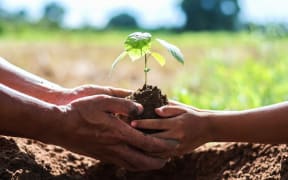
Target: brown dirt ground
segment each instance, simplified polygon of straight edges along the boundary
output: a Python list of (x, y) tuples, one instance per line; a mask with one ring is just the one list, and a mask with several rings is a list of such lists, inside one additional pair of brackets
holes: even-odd
[(52, 145), (47, 145), (30, 139), (16, 138), (0, 136), (0, 179), (26, 180), (66, 180), (82, 179), (86, 180), (95, 179), (140, 180), (145, 179), (156, 180), (163, 179), (167, 180), (186, 179), (204, 180), (209, 179), (268, 179), (272, 180), (277, 179), (285, 180), (288, 179), (288, 150), (287, 145), (271, 145), (240, 143), (225, 143), (209, 145), (205, 145), (195, 150), (192, 154), (186, 155), (180, 158), (176, 158), (167, 163), (165, 167), (159, 170), (144, 172), (129, 172), (109, 164), (104, 164), (97, 160), (76, 154), (59, 147)]

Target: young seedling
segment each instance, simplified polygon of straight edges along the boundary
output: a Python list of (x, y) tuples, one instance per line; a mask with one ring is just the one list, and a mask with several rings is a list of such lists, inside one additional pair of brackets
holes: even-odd
[[(144, 56), (145, 63), (144, 65), (145, 81), (144, 86), (148, 85), (147, 84), (147, 74), (150, 70), (147, 65), (148, 61), (148, 57), (151, 55), (161, 66), (164, 66), (166, 62), (165, 58), (160, 54), (156, 52), (152, 52), (151, 49), (152, 42), (152, 37), (150, 33), (134, 32), (128, 36), (124, 43), (125, 51), (120, 54), (113, 63), (112, 66), (112, 71), (118, 63), (120, 61), (126, 57), (128, 55), (132, 61), (133, 62), (140, 59), (140, 58)], [(156, 40), (169, 51), (176, 60), (182, 64), (184, 64), (184, 60), (183, 55), (179, 49), (175, 45), (171, 44), (164, 40), (157, 38)]]
[[(156, 118), (161, 118), (155, 113), (155, 109), (168, 104), (168, 100), (166, 95), (162, 94), (161, 90), (156, 86), (147, 85), (147, 74), (151, 69), (147, 66), (148, 62), (148, 57), (152, 56), (161, 66), (164, 66), (166, 62), (165, 58), (160, 54), (151, 50), (152, 41), (152, 37), (150, 33), (135, 32), (129, 35), (125, 41), (124, 45), (125, 49), (115, 60), (112, 65), (112, 71), (120, 60), (124, 60), (125, 56), (129, 56), (133, 62), (140, 59), (144, 57), (145, 62), (144, 67), (145, 78), (145, 82), (143, 87), (138, 89), (130, 95), (126, 97), (126, 98), (141, 104), (145, 110), (139, 115), (134, 115), (133, 117), (125, 118), (120, 118), (129, 124), (131, 120), (143, 119)], [(182, 54), (180, 50), (176, 46), (171, 44), (166, 41), (160, 39), (156, 39), (159, 43), (167, 49), (178, 62), (184, 64), (184, 59)], [(159, 132), (158, 130), (139, 129), (147, 134)]]

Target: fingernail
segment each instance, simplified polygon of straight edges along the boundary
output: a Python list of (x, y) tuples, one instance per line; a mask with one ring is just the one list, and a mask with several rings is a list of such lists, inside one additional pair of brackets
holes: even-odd
[(137, 122), (133, 121), (130, 123), (132, 127), (137, 127)]
[(136, 106), (138, 110), (138, 114), (141, 114), (143, 111), (143, 106), (141, 104), (137, 103), (135, 103)]
[(160, 108), (156, 108), (155, 111), (155, 112), (159, 112), (163, 111), (163, 109), (162, 111), (163, 107), (158, 107)]

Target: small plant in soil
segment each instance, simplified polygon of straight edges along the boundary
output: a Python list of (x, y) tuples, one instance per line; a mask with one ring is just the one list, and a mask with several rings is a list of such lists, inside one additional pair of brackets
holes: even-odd
[[(159, 116), (155, 113), (154, 109), (168, 104), (168, 100), (166, 96), (162, 94), (161, 90), (156, 86), (152, 86), (147, 84), (147, 76), (149, 71), (152, 70), (148, 66), (148, 58), (152, 57), (162, 66), (164, 66), (166, 62), (165, 58), (160, 54), (151, 50), (152, 41), (152, 37), (150, 33), (134, 32), (128, 36), (124, 43), (125, 50), (116, 58), (112, 65), (112, 71), (118, 63), (118, 62), (122, 60), (128, 55), (133, 62), (140, 59), (144, 59), (144, 78), (145, 78), (143, 87), (139, 89), (129, 96), (127, 98), (139, 103), (144, 107), (144, 112), (140, 115), (133, 117), (133, 119), (159, 118)], [(156, 41), (160, 43), (163, 47), (167, 49), (176, 60), (182, 64), (184, 64), (184, 59), (180, 49), (164, 40), (156, 38)], [(151, 133), (156, 132), (152, 130), (142, 130), (146, 133)], [(128, 119), (128, 124), (130, 121)]]

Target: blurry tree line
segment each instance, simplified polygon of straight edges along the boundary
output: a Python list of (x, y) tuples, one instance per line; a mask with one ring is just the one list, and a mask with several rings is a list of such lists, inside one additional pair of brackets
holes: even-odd
[[(182, 0), (179, 4), (186, 18), (186, 22), (184, 26), (176, 30), (187, 31), (216, 31), (221, 30), (232, 31), (236, 31), (244, 28), (253, 31), (257, 30), (263, 32), (268, 32), (272, 31), (277, 33), (280, 29), (281, 33), (288, 32), (287, 25), (270, 25), (268, 30), (263, 26), (247, 22), (241, 22), (239, 18), (240, 8), (238, 0)], [(21, 28), (30, 27), (48, 29), (63, 29), (62, 25), (65, 15), (65, 8), (56, 1), (55, 2), (51, 2), (45, 5), (42, 10), (43, 14), (39, 20), (32, 22), (29, 17), (27, 11), (23, 9), (13, 13), (6, 11), (2, 5), (0, 0), (0, 34), (7, 30), (12, 30), (21, 31)], [(135, 17), (127, 12), (123, 12), (112, 16), (106, 27), (108, 29), (135, 29), (139, 27)], [(90, 25), (83, 25), (79, 30), (96, 29), (96, 28)]]
[(28, 12), (24, 9), (22, 9), (16, 12), (12, 12), (6, 11), (2, 4), (1, 5), (1, 0), (0, 1), (0, 33), (4, 31), (5, 30), (10, 30), (21, 31), (21, 28), (27, 28), (31, 27), (35, 28), (56, 29), (61, 29), (61, 23), (62, 25), (64, 19), (65, 11), (64, 7), (55, 2), (52, 2), (44, 6), (42, 11), (43, 13), (42, 17), (38, 20), (39, 21), (34, 22), (30, 20)]

